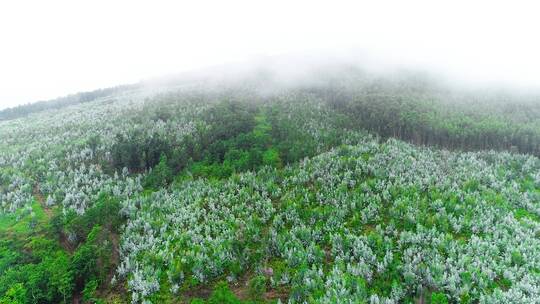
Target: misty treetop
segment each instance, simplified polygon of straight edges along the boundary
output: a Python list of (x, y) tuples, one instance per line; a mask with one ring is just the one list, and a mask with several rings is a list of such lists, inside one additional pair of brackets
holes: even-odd
[(174, 87), (144, 90), (142, 86), (100, 91), (88, 97), (16, 110), (30, 115), (7, 114), (0, 123), (0, 303), (277, 303), (536, 303), (540, 297), (540, 120), (540, 104), (535, 96), (452, 89), (416, 74), (372, 75), (353, 68), (328, 71), (287, 85), (263, 73), (235, 80), (208, 79)]

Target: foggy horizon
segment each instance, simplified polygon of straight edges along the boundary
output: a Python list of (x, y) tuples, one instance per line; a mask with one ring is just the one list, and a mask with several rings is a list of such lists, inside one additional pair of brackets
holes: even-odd
[(64, 0), (47, 3), (31, 2), (0, 4), (0, 26), (5, 45), (0, 51), (0, 79), (3, 84), (0, 94), (0, 109), (51, 99), (76, 93), (144, 81), (224, 66), (247, 65), (280, 56), (312, 56), (322, 58), (369, 58), (371, 65), (402, 68), (423, 71), (459, 84), (468, 86), (517, 88), (527, 90), (540, 88), (540, 79), (535, 72), (540, 67), (539, 44), (533, 38), (540, 21), (534, 19), (536, 5), (532, 2), (518, 6), (482, 1), (469, 4), (461, 1), (440, 6), (423, 0), (400, 4), (384, 1), (378, 4), (341, 2), (336, 5), (304, 2), (286, 5), (282, 2), (261, 7), (247, 1), (236, 1), (226, 4), (207, 1), (200, 4), (180, 4), (164, 1), (153, 4), (122, 2), (109, 3), (100, 1), (85, 5), (75, 5)]
[(470, 91), (487, 90), (495, 92), (507, 92), (517, 94), (540, 94), (540, 85), (510, 82), (499, 79), (469, 79), (439, 68), (430, 67), (426, 65), (420, 66), (404, 62), (393, 62), (387, 57), (370, 54), (361, 50), (352, 50), (335, 53), (319, 50), (307, 51), (254, 57), (242, 60), (218, 63), (160, 75), (155, 75), (130, 82), (116, 83), (100, 87), (92, 87), (77, 91), (69, 91), (36, 100), (24, 101), (16, 104), (0, 103), (0, 110), (42, 102), (86, 92), (129, 85), (140, 85), (142, 89), (148, 89), (156, 86), (179, 85), (200, 78), (214, 80), (222, 78), (229, 80), (248, 79), (258, 72), (262, 71), (269, 72), (272, 80), (293, 87), (300, 83), (316, 79), (316, 71), (335, 68), (356, 68), (373, 76), (387, 77), (398, 74), (418, 74), (447, 89), (461, 91)]

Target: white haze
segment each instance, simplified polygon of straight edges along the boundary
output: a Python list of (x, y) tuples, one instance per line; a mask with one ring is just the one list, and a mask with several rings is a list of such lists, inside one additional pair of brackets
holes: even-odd
[[(20, 1), (0, 2), (0, 108), (46, 99), (77, 92), (135, 82), (153, 77), (237, 62), (259, 62), (276, 55), (322, 53), (332, 55), (325, 58), (362, 58), (374, 66), (380, 65), (427, 69), (469, 85), (513, 86), (523, 88), (540, 87), (540, 40), (537, 32), (540, 28), (539, 5), (534, 1), (390, 1), (136, 1)], [(294, 70), (296, 65), (292, 61), (285, 70)]]

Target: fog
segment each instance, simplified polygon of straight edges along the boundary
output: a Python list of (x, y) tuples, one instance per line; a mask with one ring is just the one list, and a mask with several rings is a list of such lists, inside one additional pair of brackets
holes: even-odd
[[(4, 1), (0, 6), (0, 108), (86, 91), (191, 71), (226, 68), (235, 65), (241, 70), (275, 63), (274, 70), (286, 80), (301, 78), (305, 66), (346, 62), (359, 63), (373, 70), (413, 69), (439, 75), (454, 84), (470, 87), (508, 87), (523, 90), (540, 87), (540, 77), (537, 71), (540, 67), (540, 42), (536, 37), (540, 22), (536, 15), (539, 5), (534, 2), (454, 1), (442, 4), (431, 1), (327, 1), (274, 1), (261, 4), (254, 1), (83, 1)], [(288, 60), (273, 60), (284, 57)]]

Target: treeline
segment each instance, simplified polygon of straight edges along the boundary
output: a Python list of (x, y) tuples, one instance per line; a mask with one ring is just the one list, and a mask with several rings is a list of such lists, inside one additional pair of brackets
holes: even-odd
[[(146, 187), (159, 188), (165, 186), (172, 181), (172, 177), (185, 170), (196, 176), (224, 178), (234, 173), (254, 169), (264, 164), (268, 165), (281, 166), (281, 160), (278, 152), (274, 146), (273, 138), (271, 132), (272, 128), (266, 115), (256, 103), (247, 103), (240, 101), (223, 100), (212, 106), (201, 115), (201, 120), (196, 131), (177, 140), (169, 134), (148, 134), (141, 131), (135, 130), (126, 134), (118, 135), (117, 141), (112, 148), (113, 169), (119, 171), (126, 167), (132, 172), (138, 172), (153, 169), (146, 179)], [(159, 115), (160, 119), (165, 116)]]
[[(151, 133), (136, 129), (117, 135), (117, 139), (111, 150), (112, 161), (111, 170), (118, 172), (126, 168), (131, 172), (140, 172), (152, 169), (150, 174), (146, 178), (145, 186), (157, 189), (170, 183), (174, 176), (182, 176), (182, 172), (195, 177), (206, 177), (225, 178), (236, 172), (254, 170), (265, 165), (278, 167), (295, 162), (305, 157), (313, 156), (320, 152), (322, 147), (326, 149), (340, 144), (347, 135), (334, 127), (341, 125), (336, 121), (325, 138), (317, 138), (300, 128), (308, 124), (307, 120), (312, 118), (297, 109), (292, 112), (280, 102), (265, 103), (260, 101), (245, 101), (239, 99), (222, 99), (208, 107), (199, 117), (194, 117), (196, 127), (195, 131), (180, 138), (166, 132), (157, 132)], [(148, 121), (149, 116), (155, 119), (175, 119), (173, 112), (165, 112), (157, 108), (142, 113), (147, 118), (139, 117), (136, 121)], [(326, 117), (331, 121), (339, 116)]]
[[(508, 117), (491, 114), (487, 104), (483, 112), (471, 113), (459, 108), (445, 108), (446, 105), (406, 98), (387, 96), (368, 96), (353, 100), (340, 110), (354, 118), (359, 127), (372, 131), (384, 138), (393, 137), (421, 145), (426, 145), (463, 150), (484, 150), (488, 149), (501, 150), (540, 155), (540, 125), (537, 121), (518, 123), (514, 122)], [(532, 106), (526, 105), (524, 110)]]
[(404, 74), (394, 78), (384, 78), (366, 77), (355, 70), (347, 75), (331, 78), (322, 86), (304, 88), (301, 90), (320, 98), (335, 110), (346, 115), (353, 121), (356, 128), (365, 129), (384, 138), (394, 137), (416, 144), (463, 150), (504, 150), (540, 156), (540, 95), (528, 94), (516, 94), (495, 90), (461, 91), (444, 87), (435, 81), (425, 77)]
[(92, 101), (96, 99), (109, 96), (128, 90), (135, 89), (138, 85), (124, 85), (107, 88), (86, 92), (81, 92), (50, 100), (36, 102), (27, 104), (5, 109), (0, 111), (0, 121), (14, 119), (26, 116), (30, 114), (46, 110), (63, 108), (64, 107)]
[[(202, 115), (195, 131), (178, 139), (175, 134), (161, 133), (150, 133), (135, 129), (125, 134), (119, 134), (111, 152), (113, 163), (113, 168), (118, 171), (127, 168), (132, 172), (138, 172), (153, 168), (160, 163), (162, 168), (165, 164), (172, 172), (177, 173), (194, 163), (205, 164), (209, 166), (215, 163), (222, 163), (227, 153), (233, 153), (234, 146), (240, 146), (245, 149), (252, 144), (254, 139), (248, 135), (256, 126), (256, 108), (254, 104), (227, 101), (223, 101), (207, 109)], [(162, 119), (174, 119), (175, 117), (158, 114), (155, 118)], [(148, 118), (139, 118), (144, 121)]]

